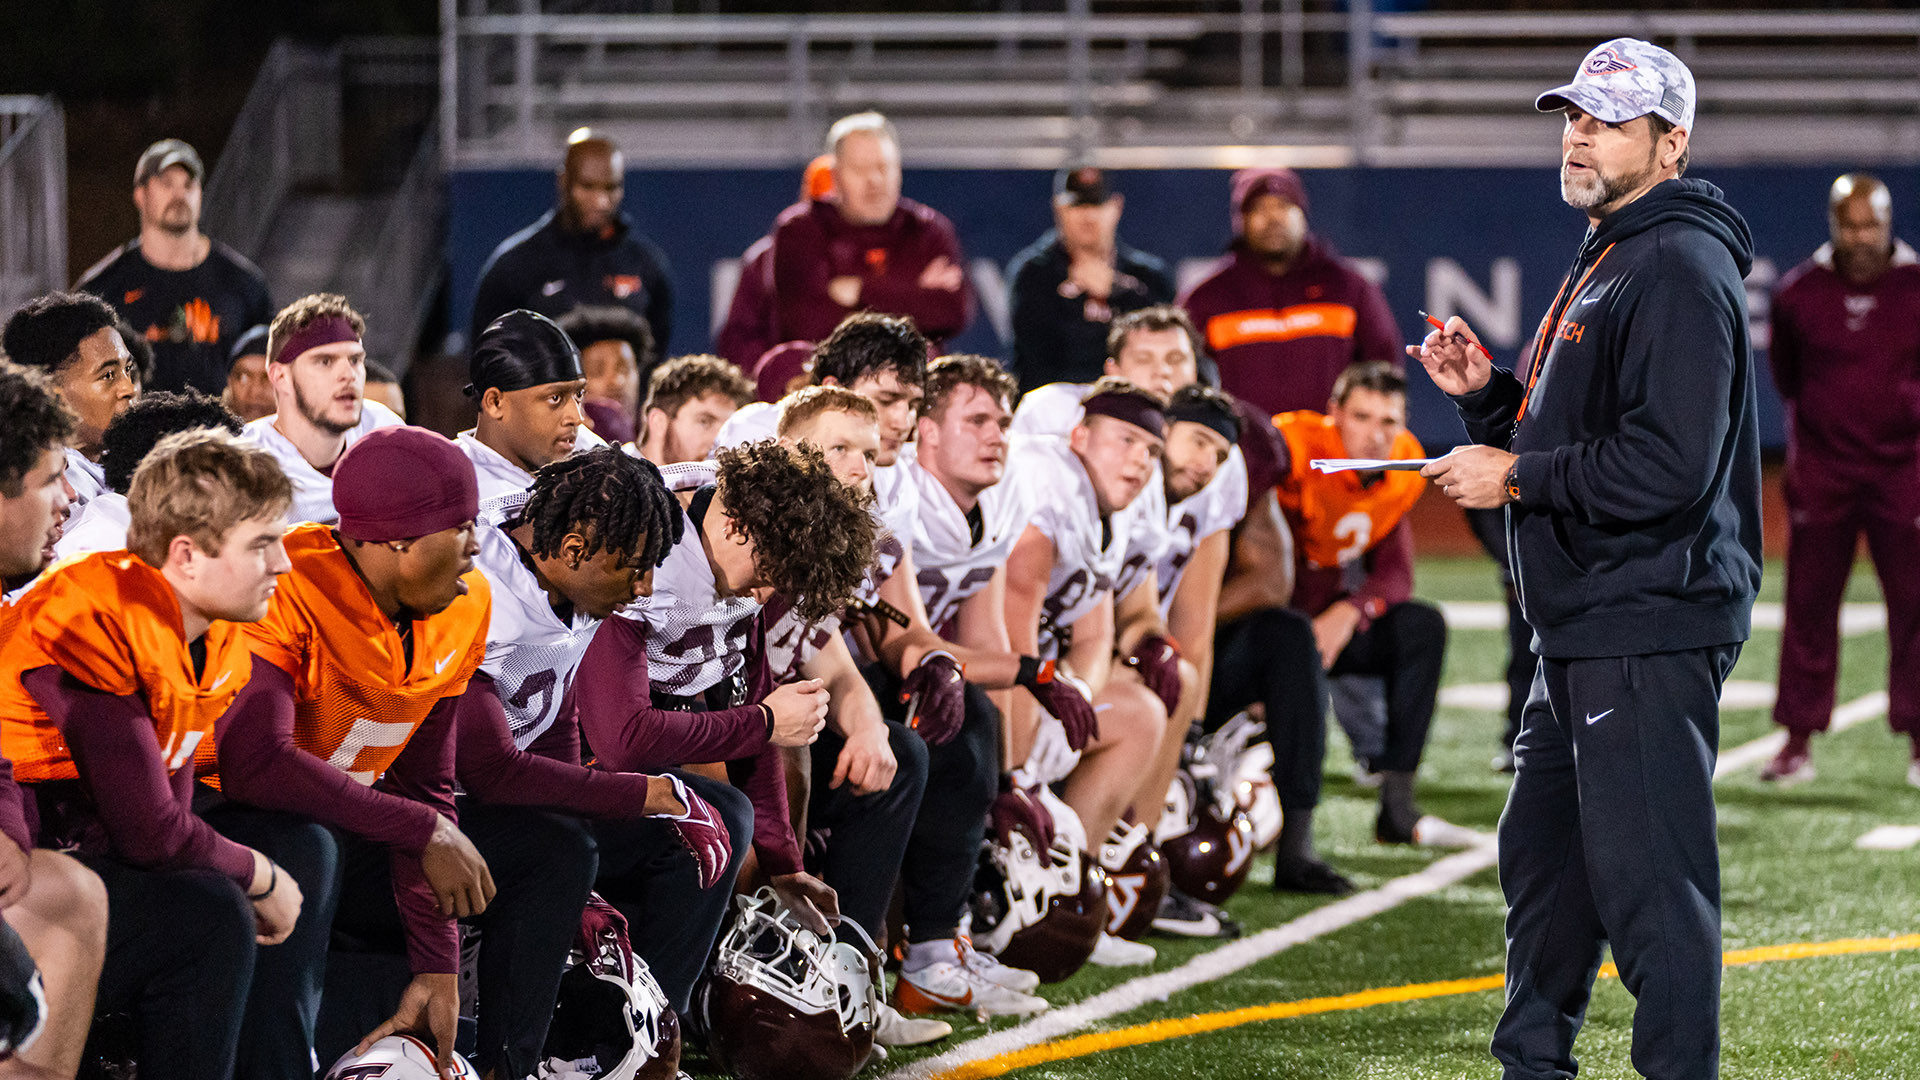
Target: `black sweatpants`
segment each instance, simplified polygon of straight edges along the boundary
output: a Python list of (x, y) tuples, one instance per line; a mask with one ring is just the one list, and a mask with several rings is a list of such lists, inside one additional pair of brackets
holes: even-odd
[(1308, 617), (1293, 609), (1271, 608), (1255, 611), (1216, 630), (1215, 654), (1205, 727), (1214, 731), (1254, 702), (1264, 705), (1266, 736), (1275, 754), (1271, 773), (1282, 809), (1309, 810), (1319, 804), (1326, 743), (1326, 717), (1329, 695)]
[(598, 869), (597, 845), (587, 822), (575, 816), (526, 808), (488, 805), (466, 796), (459, 800), (459, 824), (486, 860), (498, 892), (485, 911), (466, 922), (480, 931), (475, 1067), (480, 1071), (504, 1077), (530, 1077), (540, 1061), (565, 964)]
[(1505, 528), (1506, 510), (1500, 509), (1468, 509), (1463, 512), (1471, 528), (1483, 548), (1499, 567), (1507, 613), (1506, 631), (1508, 650), (1505, 675), (1509, 690), (1507, 717), (1502, 744), (1510, 748), (1519, 733), (1522, 715), (1531, 690), (1538, 661), (1532, 650), (1532, 631), (1525, 619), (1513, 578)]
[(898, 765), (890, 787), (868, 795), (856, 794), (850, 781), (843, 781), (839, 789), (829, 787), (845, 739), (829, 728), (811, 745), (811, 779), (807, 822), (809, 832), (825, 831), (828, 835), (817, 873), (836, 892), (841, 912), (861, 925), (876, 942), (883, 940), (886, 917), (927, 784), (930, 748), (920, 736), (901, 723), (888, 719), (889, 743)]
[[(341, 848), (335, 832), (307, 818), (233, 803), (203, 784), (196, 789), (195, 811), (225, 837), (263, 852), (295, 880), (302, 892), (302, 909), (293, 932), (281, 945), (260, 948), (248, 991), (235, 1076), (239, 1080), (309, 1080), (313, 1074), (316, 1028), (325, 977), (325, 961), (339, 896)], [(324, 1068), (333, 1062), (328, 1058), (318, 1063)]]
[(1332, 675), (1363, 674), (1385, 678), (1387, 721), (1384, 750), (1369, 763), (1374, 771), (1416, 772), (1429, 732), (1443, 672), (1447, 633), (1444, 617), (1432, 606), (1417, 600), (1393, 605), (1361, 631), (1355, 633), (1328, 673)]
[[(925, 746), (927, 766), (924, 790), (903, 857), (899, 864), (907, 939), (911, 944), (954, 938), (971, 893), (989, 811), (997, 795), (1001, 765), (1001, 714), (984, 690), (968, 682), (965, 688), (965, 717), (961, 731), (941, 746)], [(899, 680), (873, 664), (864, 671), (885, 714), (894, 719), (905, 715), (899, 700)]]
[[(256, 1071), (236, 1073), (240, 1080), (313, 1075), (308, 1045), (324, 1069), (391, 1013), (411, 978), (400, 916), (392, 895), (390, 852), (385, 847), (299, 817), (228, 803), (211, 806), (203, 813), (223, 834), (261, 849), (295, 877), (303, 891), (303, 914), (289, 941), (260, 951), (265, 961), (254, 975), (243, 1051)], [(489, 867), (498, 892), (486, 912), (469, 922), (482, 930), (479, 995), (479, 1038), (473, 1055), (481, 1071), (498, 1068), (501, 1075), (526, 1076), (537, 1066), (565, 958), (595, 867), (595, 846), (583, 823), (569, 816), (522, 808), (487, 806), (463, 798), (459, 823)], [(331, 966), (340, 969), (332, 994), (323, 993)]]
[(1517, 771), (1498, 830), (1500, 880), (1507, 903), (1507, 1002), (1491, 1046), (1508, 1080), (1574, 1077), (1572, 1052), (1605, 947), (1610, 943), (1623, 983), (1637, 1000), (1630, 1059), (1638, 1072), (1655, 1080), (1703, 1080), (1717, 1076), (1721, 961), (1719, 872), (1712, 776), (1717, 756), (1719, 692), (1741, 649), (1735, 644), (1674, 653), (1601, 659), (1541, 660), (1516, 745)]
[(670, 771), (713, 806), (730, 832), (732, 859), (719, 881), (702, 891), (693, 859), (668, 822), (655, 819), (597, 820), (590, 825), (599, 850), (598, 891), (627, 918), (634, 953), (646, 962), (677, 1014), (688, 1015), (692, 989), (704, 970), (732, 896), (741, 857), (751, 849), (754, 817), (749, 796), (730, 784), (674, 768)]
[(228, 1076), (233, 1070), (245, 998), (257, 951), (253, 910), (239, 884), (212, 870), (144, 871), (103, 856), (76, 856), (102, 879), (110, 901), (105, 959), (95, 1005), (99, 1013), (132, 1012), (138, 1025), (138, 1075), (149, 1080), (203, 1080)]

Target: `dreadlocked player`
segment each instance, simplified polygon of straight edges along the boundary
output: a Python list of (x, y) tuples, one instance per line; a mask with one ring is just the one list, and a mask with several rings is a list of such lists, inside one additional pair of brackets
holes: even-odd
[[(529, 490), (494, 500), (482, 507), (476, 564), (491, 585), (495, 600), (483, 675), (495, 683), (515, 744), (535, 754), (577, 766), (583, 756), (577, 675), (595, 635), (617, 609), (651, 593), (653, 570), (684, 536), (683, 514), (652, 464), (607, 446), (553, 462), (538, 471)], [(636, 950), (680, 1007), (704, 962), (732, 891), (738, 861), (723, 852), (714, 867), (690, 865), (681, 851), (686, 830), (670, 821), (601, 815), (588, 824), (599, 853), (599, 889), (614, 902), (640, 916), (630, 921)], [(691, 793), (685, 800), (712, 806), (718, 835), (737, 855), (752, 840), (752, 807), (745, 794), (723, 782), (676, 768), (668, 774)], [(678, 724), (686, 714), (653, 711), (646, 694), (635, 694), (602, 728), (610, 731), (629, 719), (654, 732)], [(596, 735), (602, 765), (618, 760), (635, 736), (623, 731), (617, 744)], [(558, 928), (569, 939), (575, 927), (568, 922)]]

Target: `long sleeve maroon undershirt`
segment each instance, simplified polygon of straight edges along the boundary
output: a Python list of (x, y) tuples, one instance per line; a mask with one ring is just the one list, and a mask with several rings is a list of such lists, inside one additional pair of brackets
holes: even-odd
[(410, 963), (415, 973), (445, 973), (458, 971), (458, 934), (456, 921), (440, 913), (419, 861), (441, 814), (457, 824), (454, 796), (456, 697), (438, 701), (410, 738), (377, 787), (364, 785), (293, 742), (295, 699), (293, 676), (269, 661), (255, 655), (250, 679), (216, 729), (221, 787), (229, 798), (257, 807), (300, 814), (389, 847), (395, 898), (406, 930)]
[(201, 868), (214, 869), (249, 889), (255, 866), (252, 850), (223, 837), (192, 811), (194, 769), (185, 766), (168, 773), (146, 702), (137, 695), (110, 695), (86, 686), (55, 665), (24, 672), (21, 683), (61, 729), (82, 781), (87, 787), (114, 856), (138, 868), (154, 870)]
[[(647, 664), (645, 625), (636, 620), (612, 617), (601, 625), (583, 658), (575, 682), (578, 723), (601, 768), (629, 772), (654, 772), (675, 766), (726, 761), (730, 781), (747, 795), (754, 808), (754, 847), (763, 867), (773, 876), (797, 872), (802, 868), (799, 846), (789, 817), (785, 775), (778, 747), (770, 741), (765, 709), (756, 704), (701, 713), (658, 709), (652, 703)], [(758, 703), (772, 688), (761, 648), (751, 650), (754, 673), (748, 699)]]
[(456, 756), (458, 781), (469, 794), (488, 804), (546, 807), (593, 817), (630, 818), (645, 816), (650, 778), (643, 774), (592, 769), (516, 748), (492, 678), (477, 673), (459, 700)]
[(27, 822), (24, 804), (24, 795), (14, 777), (10, 760), (0, 756), (0, 832), (20, 847), (23, 852), (30, 852), (34, 846), (32, 831)]

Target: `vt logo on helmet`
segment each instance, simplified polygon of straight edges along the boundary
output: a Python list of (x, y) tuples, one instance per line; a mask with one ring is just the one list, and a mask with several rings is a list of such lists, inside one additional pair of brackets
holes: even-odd
[(718, 945), (711, 972), (697, 993), (716, 1065), (742, 1080), (848, 1080), (868, 1062), (873, 1050), (874, 1029), (881, 995), (879, 952), (861, 926), (844, 918), (827, 939), (804, 927), (768, 887), (750, 897), (738, 897), (739, 915)]
[(1129, 940), (1138, 940), (1147, 934), (1167, 894), (1170, 881), (1168, 865), (1146, 825), (1118, 822), (1101, 848), (1099, 861), (1109, 880), (1106, 896), (1109, 910), (1108, 933)]
[[(397, 1034), (381, 1038), (364, 1054), (348, 1054), (339, 1059), (325, 1075), (325, 1080), (438, 1080), (435, 1052), (426, 1044), (411, 1035)], [(452, 1074), (455, 1080), (478, 1080), (479, 1076), (465, 1059), (455, 1053)]]
[[(1225, 903), (1244, 883), (1250, 872), (1254, 854), (1278, 835), (1280, 821), (1277, 796), (1267, 772), (1273, 759), (1270, 745), (1248, 745), (1265, 727), (1243, 713), (1206, 739), (1186, 747), (1186, 761), (1170, 787), (1166, 810), (1157, 828), (1157, 838), (1174, 886), (1190, 897), (1217, 905)], [(1269, 827), (1263, 830), (1255, 822), (1265, 818)]]

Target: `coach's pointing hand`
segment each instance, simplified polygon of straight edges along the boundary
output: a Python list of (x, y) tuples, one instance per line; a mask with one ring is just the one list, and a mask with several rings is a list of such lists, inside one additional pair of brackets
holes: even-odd
[(1466, 509), (1488, 509), (1501, 507), (1510, 502), (1507, 487), (1507, 475), (1515, 460), (1515, 455), (1491, 446), (1475, 445), (1460, 448), (1424, 467), (1420, 474), (1437, 484), (1446, 496)]
[(1432, 330), (1419, 346), (1406, 346), (1406, 353), (1421, 362), (1435, 385), (1450, 396), (1474, 392), (1487, 385), (1492, 376), (1492, 365), (1479, 340), (1463, 319), (1456, 315), (1448, 319), (1443, 330)]

